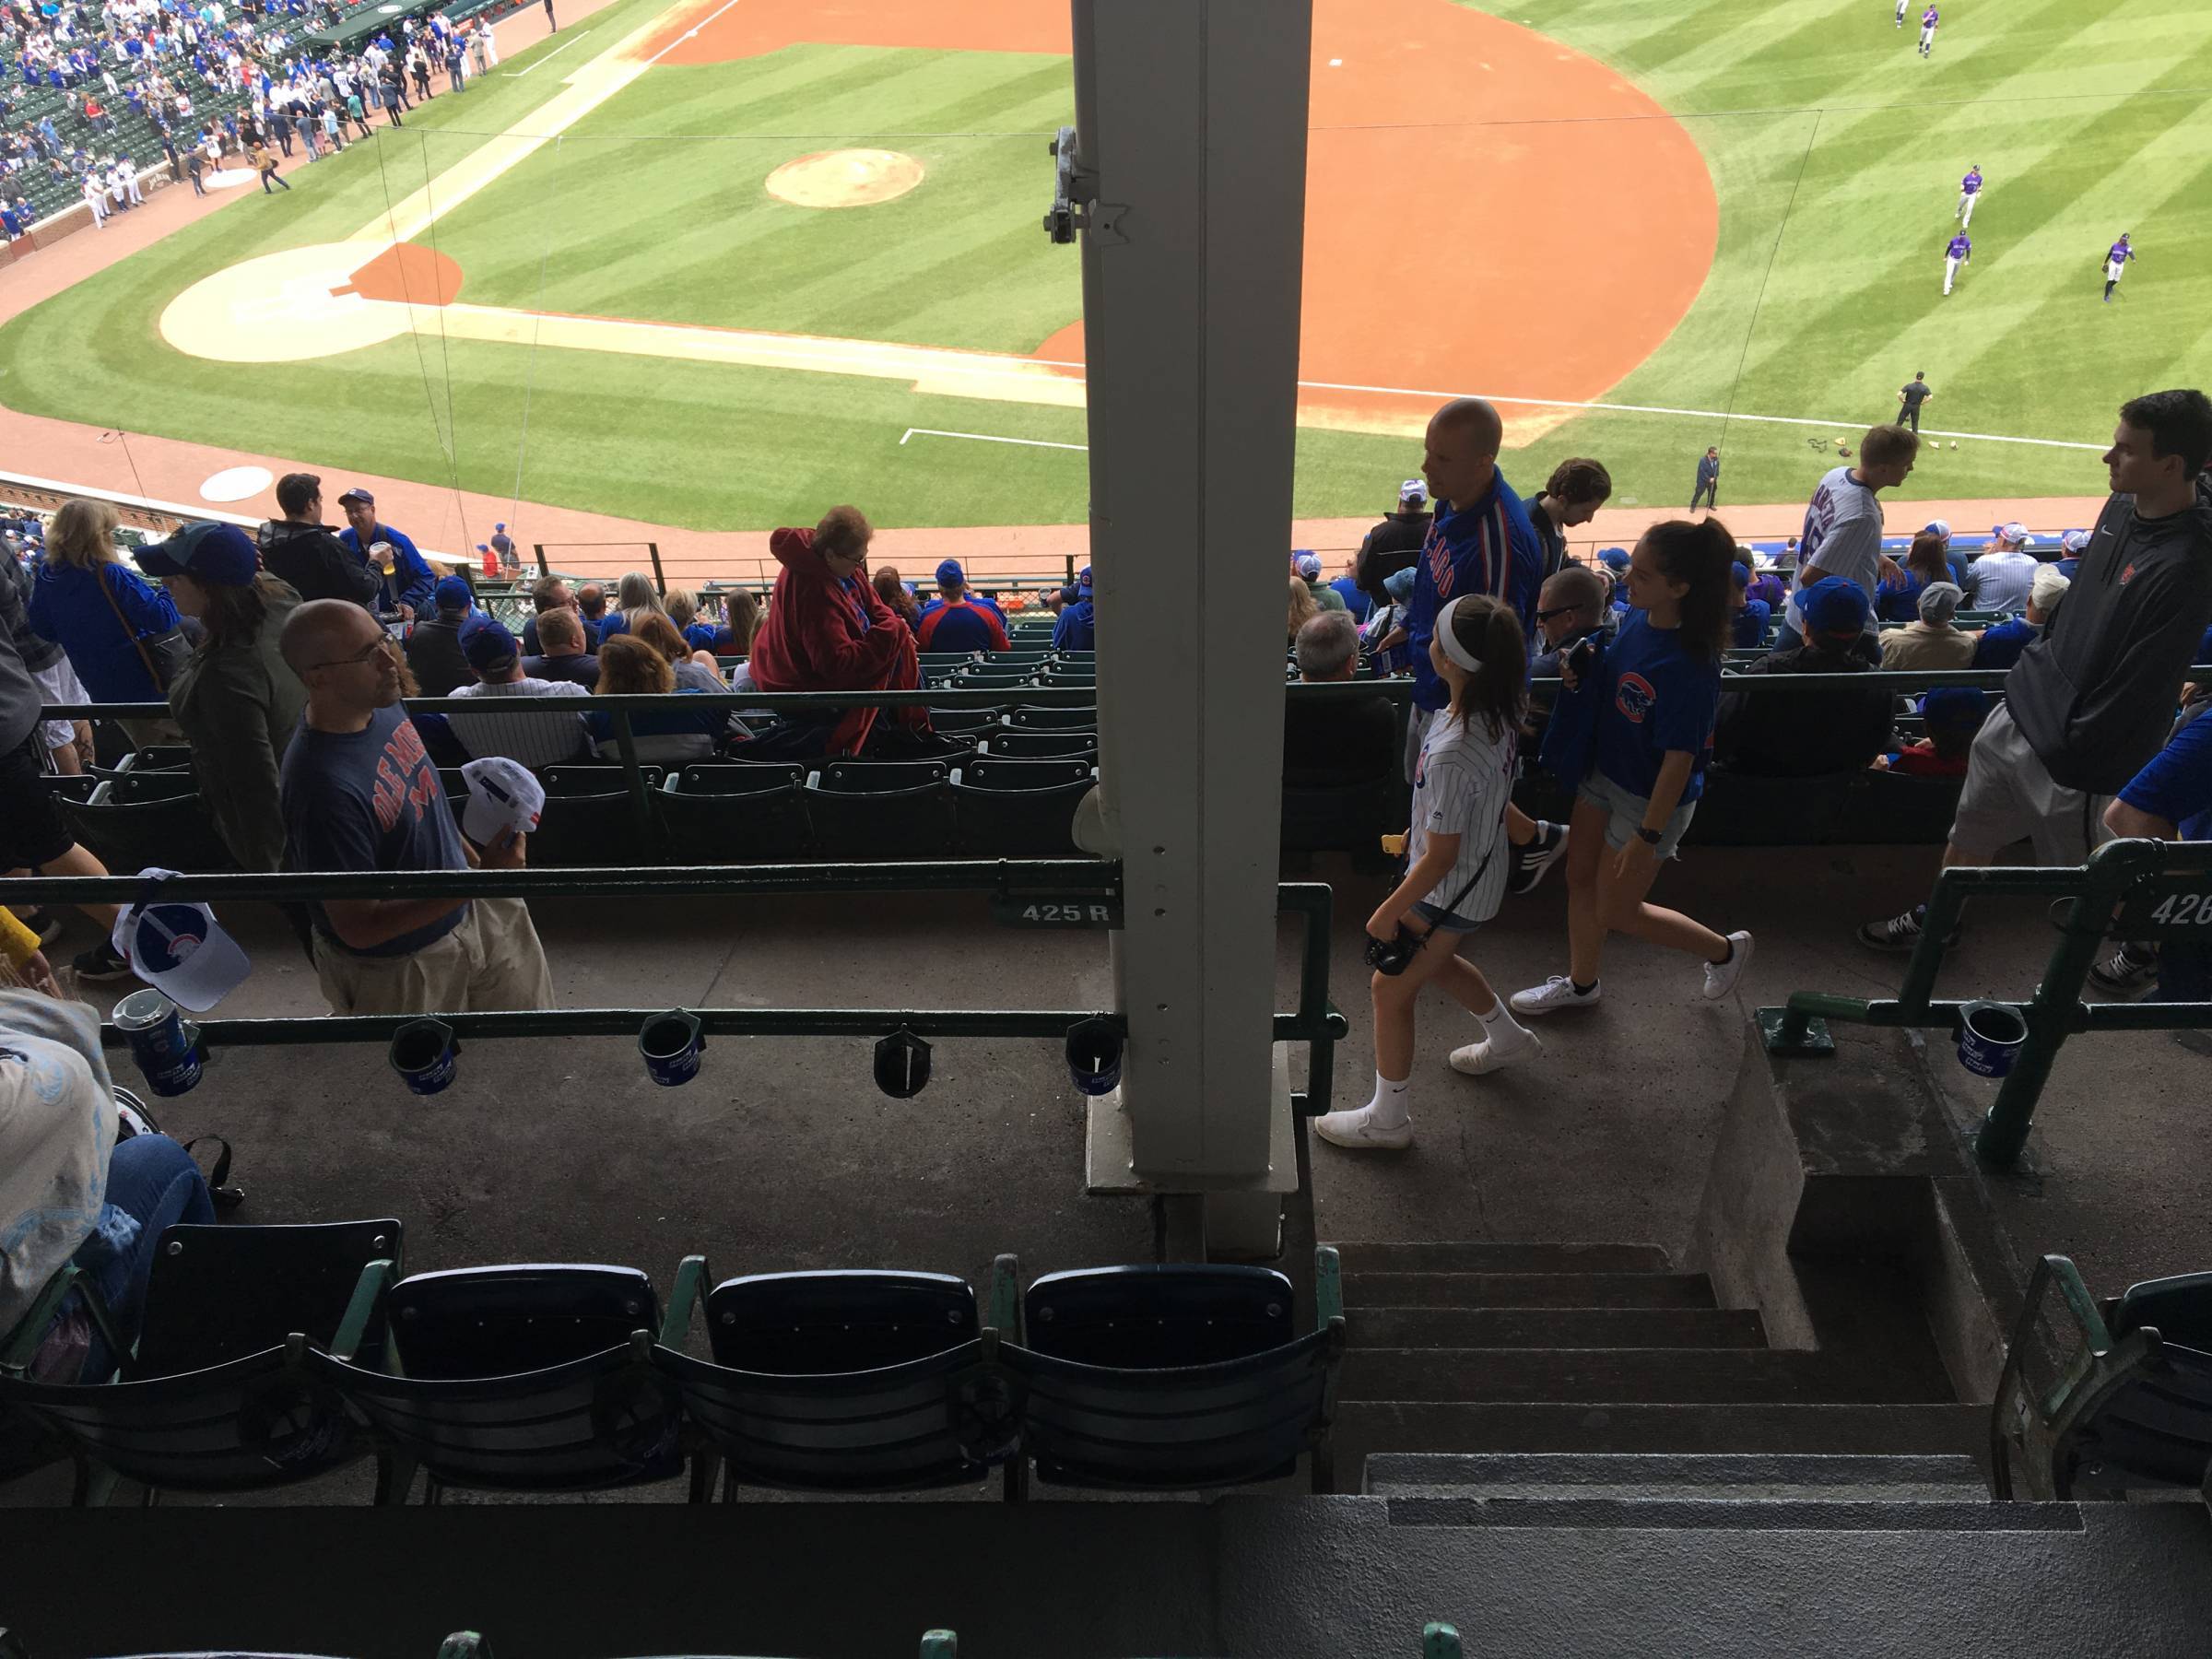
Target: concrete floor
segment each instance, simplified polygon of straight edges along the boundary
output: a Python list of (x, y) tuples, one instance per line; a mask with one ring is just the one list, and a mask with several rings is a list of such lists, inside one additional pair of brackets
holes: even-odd
[[(501, 1259), (598, 1259), (647, 1266), (664, 1284), (686, 1251), (709, 1251), (718, 1272), (887, 1263), (982, 1276), (995, 1252), (1015, 1250), (1030, 1271), (1149, 1257), (1154, 1227), (1142, 1203), (1082, 1196), (1082, 1107), (1048, 1044), (940, 1041), (928, 1090), (899, 1103), (872, 1088), (865, 1042), (717, 1039), (696, 1082), (673, 1091), (649, 1083), (628, 1040), (574, 1038), (535, 1043), (469, 1043), (455, 1087), (428, 1101), (406, 1094), (371, 1046), (230, 1053), (194, 1094), (160, 1106), (168, 1127), (229, 1136), (251, 1199), (239, 1218), (277, 1222), (391, 1213), (406, 1222), (408, 1265), (428, 1269)], [(1443, 1057), (1474, 1023), (1439, 994), (1422, 1002), (1413, 1148), (1397, 1156), (1312, 1148), (1321, 1239), (1447, 1238), (1688, 1242), (1721, 1110), (1756, 1007), (1804, 988), (1877, 995), (1896, 986), (1903, 961), (1858, 947), (1851, 930), (1924, 888), (1933, 862), (1919, 849), (1822, 849), (1795, 853), (1695, 849), (1662, 877), (1657, 896), (1718, 926), (1753, 928), (1759, 954), (1734, 999), (1702, 1002), (1695, 962), (1616, 939), (1601, 1008), (1547, 1021), (1542, 1062), (1480, 1081), (1449, 1072)], [(560, 1002), (573, 1006), (1091, 1006), (1111, 1000), (1103, 935), (995, 929), (979, 895), (891, 900), (571, 900), (535, 906)], [(2212, 1169), (2200, 1122), (2212, 1062), (2159, 1034), (2076, 1039), (2062, 1060), (2020, 1173), (1991, 1184), (2019, 1253), (2072, 1253), (2098, 1289), (2212, 1263)], [(1381, 882), (1327, 860), (1313, 874), (1337, 887), (1333, 989), (1353, 1029), (1337, 1051), (1336, 1103), (1364, 1100), (1373, 1074), (1359, 936)], [(2038, 905), (2020, 901), (1972, 923), (1941, 994), (2026, 994), (2053, 936)], [(1507, 992), (1564, 969), (1564, 887), (1558, 874), (1470, 941), (1466, 954)], [(314, 979), (273, 913), (250, 910), (230, 918), (259, 965), (224, 1015), (320, 1012)], [(1939, 1036), (1928, 1052), (1964, 1135), (1986, 1105), (1987, 1087), (1953, 1064)], [(1279, 1006), (1296, 997), (1297, 924), (1285, 922), (1278, 961)]]

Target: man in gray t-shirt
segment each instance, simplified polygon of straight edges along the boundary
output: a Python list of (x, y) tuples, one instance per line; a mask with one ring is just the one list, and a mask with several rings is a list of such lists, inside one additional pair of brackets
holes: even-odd
[[(1863, 441), (1857, 465), (1838, 466), (1823, 477), (1807, 508), (1799, 547), (1797, 593), (1831, 575), (1850, 580), (1873, 598), (1878, 581), (1900, 579), (1897, 566), (1881, 552), (1882, 518), (1877, 491), (1901, 483), (1912, 470), (1919, 441), (1915, 434), (1901, 426), (1887, 425), (1871, 428)], [(1787, 627), (1802, 635), (1804, 631), (1795, 591), (1783, 612)]]

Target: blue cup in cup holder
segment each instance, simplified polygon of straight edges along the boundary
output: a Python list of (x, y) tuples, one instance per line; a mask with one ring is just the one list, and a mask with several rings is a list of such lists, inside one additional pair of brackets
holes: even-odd
[(672, 1009), (653, 1016), (640, 1031), (639, 1049), (650, 1077), (658, 1086), (674, 1087), (689, 1082), (698, 1073), (705, 1040), (702, 1025), (697, 1017), (683, 1009)]
[(1959, 1063), (1968, 1070), (1983, 1077), (2000, 1078), (2008, 1075), (2028, 1035), (2028, 1024), (2019, 1010), (2011, 1005), (1986, 999), (1969, 1003), (1960, 1009), (1957, 1045)]
[(414, 1094), (427, 1096), (440, 1093), (452, 1084), (457, 1068), (457, 1047), (452, 1029), (440, 1020), (419, 1018), (402, 1026), (394, 1034), (388, 1052), (388, 1062)]
[(1087, 1096), (1099, 1097), (1112, 1092), (1121, 1082), (1124, 1043), (1123, 1035), (1112, 1021), (1094, 1016), (1071, 1028), (1065, 1040), (1065, 1055), (1075, 1086)]

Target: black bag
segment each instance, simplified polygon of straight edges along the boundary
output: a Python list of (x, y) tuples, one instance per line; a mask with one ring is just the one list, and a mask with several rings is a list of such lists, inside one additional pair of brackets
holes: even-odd
[(121, 628), (130, 639), (157, 689), (165, 695), (194, 654), (180, 625), (152, 635), (135, 633), (124, 617), (103, 568), (96, 579)]

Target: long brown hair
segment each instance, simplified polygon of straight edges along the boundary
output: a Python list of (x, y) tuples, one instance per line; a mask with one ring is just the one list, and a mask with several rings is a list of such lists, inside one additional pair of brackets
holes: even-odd
[(672, 665), (689, 661), (690, 648), (667, 615), (653, 612), (632, 626), (631, 636), (657, 652)]
[(1953, 580), (1945, 554), (1945, 539), (1936, 533), (1924, 531), (1914, 535), (1907, 555), (1906, 566), (1923, 578), (1924, 583), (1947, 582)]
[(1319, 603), (1304, 579), (1293, 572), (1288, 579), (1288, 638), (1293, 641), (1302, 625), (1319, 612)]
[(886, 565), (878, 569), (872, 577), (874, 587), (879, 598), (912, 627), (919, 621), (919, 606), (914, 597), (907, 593), (898, 568)]
[(1716, 518), (1702, 521), (1673, 520), (1652, 525), (1643, 537), (1668, 581), (1687, 584), (1688, 590), (1681, 598), (1680, 644), (1688, 656), (1718, 664), (1730, 633), (1733, 571), (1737, 551), (1735, 538)]
[(197, 651), (206, 653), (230, 646), (250, 646), (255, 642), (265, 621), (271, 604), (288, 596), (296, 597), (288, 584), (266, 571), (258, 572), (251, 584), (243, 586), (202, 582), (203, 606), (199, 619), (205, 631)]
[(594, 690), (597, 695), (666, 694), (675, 691), (673, 670), (667, 659), (647, 642), (633, 635), (615, 635), (604, 641), (598, 653), (599, 674)]
[(762, 609), (759, 596), (748, 589), (736, 589), (726, 597), (727, 625), (731, 634), (730, 655), (748, 656), (762, 619)]
[(1453, 695), (1449, 712), (1464, 721), (1472, 711), (1488, 718), (1492, 741), (1522, 727), (1525, 705), (1527, 671), (1526, 637), (1518, 615), (1490, 595), (1473, 595), (1457, 604), (1451, 618), (1453, 638), (1481, 665)]

